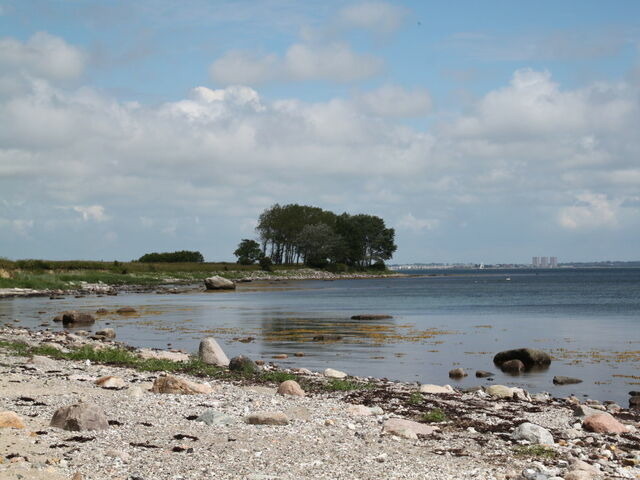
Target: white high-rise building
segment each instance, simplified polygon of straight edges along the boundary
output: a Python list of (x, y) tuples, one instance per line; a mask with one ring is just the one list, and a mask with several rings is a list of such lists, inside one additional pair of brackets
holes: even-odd
[(535, 267), (539, 267), (539, 263), (540, 259), (538, 256), (534, 256), (533, 258), (532, 256), (532, 266)]
[(544, 268), (549, 266), (549, 261), (548, 257), (544, 256), (540, 258), (540, 266)]
[(554, 257), (550, 257), (550, 267), (553, 268), (557, 268), (558, 264), (557, 259), (557, 257), (553, 256)]

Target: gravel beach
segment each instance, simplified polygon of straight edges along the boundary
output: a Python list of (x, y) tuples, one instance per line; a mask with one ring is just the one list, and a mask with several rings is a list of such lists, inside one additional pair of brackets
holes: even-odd
[[(151, 388), (162, 373), (48, 358), (19, 356), (0, 346), (0, 414), (14, 411), (24, 428), (0, 427), (0, 479), (132, 479), (336, 479), (547, 479), (640, 478), (640, 411), (594, 402), (581, 406), (577, 399), (554, 399), (511, 389), (507, 396), (479, 389), (471, 392), (429, 393), (430, 387), (414, 385), (376, 381), (373, 388), (351, 392), (309, 393), (303, 397), (277, 394), (278, 384), (268, 386), (177, 375), (200, 385), (210, 393), (191, 394), (152, 393)], [(57, 409), (82, 401), (105, 413), (108, 429), (71, 431), (49, 425)], [(52, 332), (0, 328), (0, 341), (70, 348), (79, 344), (101, 345), (107, 342)], [(588, 431), (587, 418), (596, 413), (623, 423), (623, 433), (599, 433)], [(446, 421), (439, 423), (403, 423), (393, 419), (420, 420), (419, 412), (436, 410), (446, 413)], [(120, 377), (123, 382), (114, 384), (120, 389), (105, 389), (94, 382), (104, 376)], [(255, 413), (266, 413), (262, 418), (282, 424), (252, 424)], [(541, 427), (551, 438), (522, 423)], [(310, 377), (323, 380), (322, 373), (306, 373)]]

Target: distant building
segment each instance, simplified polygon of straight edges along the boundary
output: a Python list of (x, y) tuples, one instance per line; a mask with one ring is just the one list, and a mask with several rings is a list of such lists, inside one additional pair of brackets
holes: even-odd
[(540, 263), (539, 262), (540, 260), (538, 256), (534, 256), (533, 258), (532, 256), (532, 266), (535, 267), (539, 267)]
[(548, 257), (544, 256), (540, 258), (540, 267), (545, 268), (549, 266), (549, 261)]
[(550, 267), (553, 268), (557, 268), (558, 266), (557, 257), (553, 256), (555, 257), (550, 257)]

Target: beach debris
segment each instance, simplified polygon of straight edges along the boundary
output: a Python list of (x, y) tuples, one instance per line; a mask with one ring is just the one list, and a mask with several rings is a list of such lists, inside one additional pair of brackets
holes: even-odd
[(219, 366), (228, 366), (230, 361), (214, 337), (208, 337), (201, 340), (199, 347), (199, 358), (204, 363)]
[(98, 405), (82, 402), (59, 408), (54, 414), (49, 425), (69, 431), (98, 430), (103, 430), (109, 428), (109, 423), (103, 410)]
[(204, 282), (207, 290), (232, 290), (236, 288), (236, 286), (234, 282), (223, 277), (217, 275), (205, 279)]

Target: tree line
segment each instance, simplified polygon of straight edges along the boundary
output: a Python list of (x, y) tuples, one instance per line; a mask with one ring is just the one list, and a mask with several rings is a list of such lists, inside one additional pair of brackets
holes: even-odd
[(256, 228), (260, 243), (250, 239), (243, 239), (235, 252), (239, 263), (252, 263), (263, 258), (268, 258), (275, 264), (295, 264), (302, 263), (315, 267), (324, 267), (330, 264), (342, 264), (353, 267), (364, 268), (384, 266), (384, 261), (390, 259), (397, 248), (394, 242), (395, 232), (393, 228), (387, 228), (383, 219), (374, 215), (360, 214), (352, 215), (345, 213), (339, 215), (317, 207), (294, 204), (282, 205), (276, 204), (265, 210), (260, 216)]
[(163, 262), (172, 263), (200, 263), (204, 262), (204, 256), (198, 251), (190, 251), (182, 250), (184, 251), (164, 252), (159, 253), (155, 252), (145, 254), (138, 259), (138, 262), (149, 263), (159, 263)]

